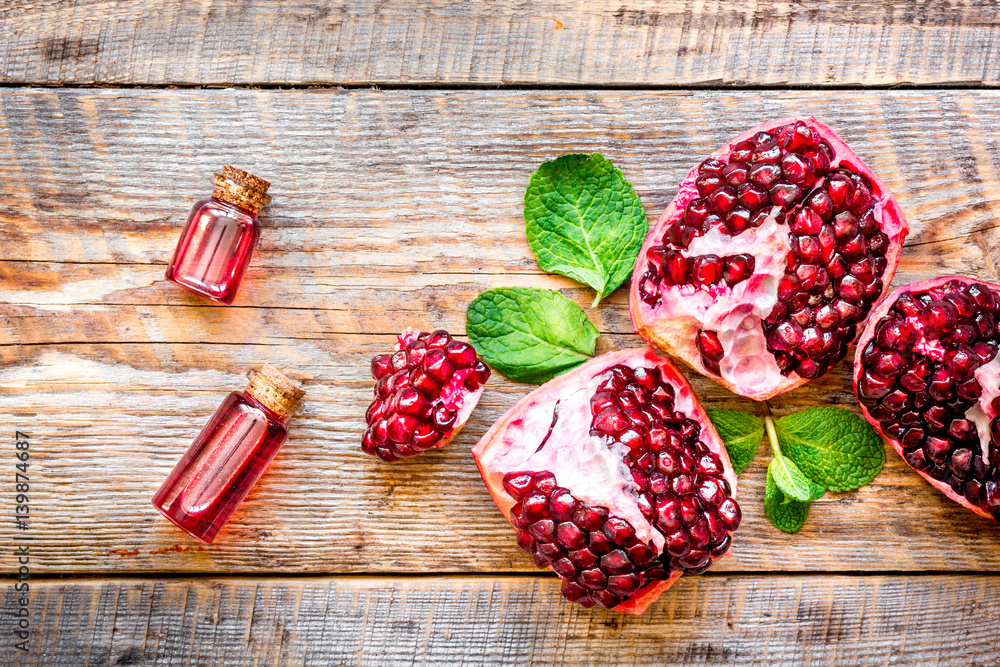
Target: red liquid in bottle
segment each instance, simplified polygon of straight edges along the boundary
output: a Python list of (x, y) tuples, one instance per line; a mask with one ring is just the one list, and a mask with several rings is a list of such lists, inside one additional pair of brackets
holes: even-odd
[(152, 503), (162, 514), (193, 537), (206, 542), (211, 542), (252, 488), (284, 443), (288, 434), (286, 421), (298, 400), (304, 392), (273, 367), (267, 366), (253, 375), (246, 391), (229, 394), (154, 496)]
[(266, 191), (269, 186), (267, 182), (241, 170), (226, 166), (221, 173), (214, 176), (215, 189), (211, 198), (197, 203), (192, 210), (166, 272), (167, 279), (192, 292), (221, 303), (230, 304), (234, 300), (260, 235), (260, 224), (257, 217), (258, 210), (269, 201)]

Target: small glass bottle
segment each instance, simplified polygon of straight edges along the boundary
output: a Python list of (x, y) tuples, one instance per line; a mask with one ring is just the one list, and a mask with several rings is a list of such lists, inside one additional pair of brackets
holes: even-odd
[(214, 189), (211, 198), (200, 201), (193, 207), (166, 272), (166, 279), (194, 293), (224, 304), (231, 304), (234, 299), (260, 235), (258, 213), (271, 199), (266, 193), (270, 183), (245, 171), (226, 165), (221, 172), (213, 175)]
[(247, 389), (230, 393), (190, 446), (153, 498), (152, 503), (164, 516), (190, 535), (210, 544), (267, 467), (287, 438), (287, 422), (305, 391), (273, 366), (266, 364), (258, 370), (250, 371)]

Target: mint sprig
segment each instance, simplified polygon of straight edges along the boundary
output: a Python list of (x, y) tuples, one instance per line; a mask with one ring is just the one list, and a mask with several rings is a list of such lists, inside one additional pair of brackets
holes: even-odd
[(591, 154), (569, 154), (543, 164), (532, 174), (524, 199), (524, 217), (528, 242), (542, 270), (561, 274), (592, 287), (597, 293), (593, 306), (620, 286), (631, 274), (648, 225), (640, 200), (621, 171), (599, 153)]
[(770, 414), (766, 414), (764, 420), (772, 450), (773, 457), (768, 469), (776, 485), (785, 495), (802, 502), (810, 502), (824, 496), (826, 489), (822, 486), (818, 485), (805, 475), (801, 471), (794, 461), (784, 456), (780, 444), (780, 439), (777, 435), (775, 424)]
[(507, 377), (521, 382), (541, 383), (587, 360), (594, 355), (598, 330), (587, 318), (585, 312), (573, 301), (552, 290), (520, 287), (500, 287), (483, 292), (474, 299), (468, 308), (466, 328), (472, 344), (485, 361)]
[(839, 492), (860, 488), (873, 480), (885, 463), (885, 451), (882, 441), (867, 422), (857, 415), (838, 407), (820, 407), (801, 411), (775, 420), (775, 429), (783, 453), (796, 464), (810, 478), (830, 491)]
[(753, 458), (764, 436), (764, 421), (759, 417), (739, 410), (719, 408), (711, 408), (706, 410), (710, 419), (715, 427), (726, 448), (733, 467), (737, 475), (741, 473)]
[(796, 500), (785, 495), (775, 482), (770, 466), (769, 466), (766, 479), (764, 506), (765, 514), (774, 526), (787, 533), (795, 533), (802, 527), (808, 515), (810, 503)]
[[(772, 458), (768, 467), (764, 504), (765, 514), (776, 528), (792, 534), (801, 528), (808, 514), (810, 503), (822, 497), (827, 491), (840, 492), (857, 489), (872, 481), (881, 470), (885, 461), (884, 445), (870, 425), (858, 416), (842, 408), (828, 407), (806, 409), (774, 420), (767, 405), (763, 403), (763, 424), (771, 446)], [(730, 453), (731, 459), (743, 461), (741, 452), (730, 444), (736, 439), (731, 423), (741, 423), (746, 430), (760, 418), (741, 411), (712, 409), (709, 413)], [(748, 432), (747, 438), (755, 437)]]

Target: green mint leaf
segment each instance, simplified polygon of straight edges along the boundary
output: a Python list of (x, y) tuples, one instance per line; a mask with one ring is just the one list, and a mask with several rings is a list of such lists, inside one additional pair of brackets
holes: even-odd
[(785, 495), (795, 500), (802, 501), (811, 501), (823, 497), (825, 489), (812, 481), (800, 470), (794, 462), (776, 451), (768, 468), (769, 473), (773, 475), (775, 482)]
[(861, 417), (844, 409), (835, 407), (823, 407), (804, 410), (776, 420), (775, 427), (782, 453), (794, 462), (803, 473), (815, 482), (834, 492), (853, 490), (870, 483), (881, 470), (885, 462), (885, 449), (882, 441), (871, 426)]
[(536, 288), (505, 287), (488, 290), (477, 296), (467, 310), (467, 330), (471, 343), (487, 363), (509, 378), (523, 382), (540, 383), (584, 362), (594, 355), (598, 329), (588, 320), (584, 311), (576, 303), (554, 291)]
[(594, 288), (598, 292), (594, 305), (617, 288), (632, 272), (635, 261), (648, 228), (648, 223), (639, 198), (621, 171), (599, 153), (591, 154), (570, 154), (542, 164), (531, 176), (524, 198), (524, 217), (528, 242), (543, 270), (564, 275)]
[(785, 495), (775, 481), (771, 468), (774, 463), (774, 458), (768, 468), (766, 480), (764, 507), (765, 514), (775, 527), (787, 533), (794, 533), (801, 529), (808, 515), (808, 511), (811, 503), (792, 499)]
[(752, 460), (764, 436), (764, 423), (762, 419), (754, 415), (738, 410), (718, 408), (712, 408), (706, 410), (710, 419), (718, 432), (727, 450), (735, 472), (738, 476)]

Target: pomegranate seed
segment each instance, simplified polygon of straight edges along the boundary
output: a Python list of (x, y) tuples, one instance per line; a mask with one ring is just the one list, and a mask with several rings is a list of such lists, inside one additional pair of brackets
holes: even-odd
[(924, 335), (929, 338), (937, 338), (954, 328), (956, 323), (956, 314), (954, 306), (947, 302), (937, 302), (928, 306), (921, 314), (919, 318), (923, 329)]
[(768, 193), (772, 204), (787, 209), (793, 206), (799, 199), (802, 193), (801, 188), (797, 185), (784, 181), (775, 182), (769, 188)]
[(445, 382), (450, 379), (454, 372), (454, 366), (443, 349), (435, 348), (428, 350), (424, 360), (424, 370), (433, 378), (441, 382)]
[(845, 301), (856, 304), (862, 300), (865, 294), (865, 284), (852, 275), (848, 274), (838, 280), (837, 287), (837, 294)]
[(382, 354), (384, 355), (378, 355), (372, 359), (371, 366), (371, 372), (374, 379), (378, 380), (392, 373), (393, 371), (391, 364), (391, 355)]
[(549, 519), (542, 519), (531, 524), (528, 529), (529, 534), (537, 541), (544, 542), (550, 542), (555, 539), (556, 531), (555, 523)]
[(694, 198), (688, 205), (685, 211), (684, 221), (687, 226), (696, 229), (701, 229), (703, 223), (708, 216), (710, 212), (706, 202), (700, 198)]
[(456, 368), (466, 368), (472, 366), (477, 359), (475, 351), (472, 346), (467, 343), (453, 340), (446, 346), (445, 350), (448, 358)]
[(785, 321), (776, 326), (769, 337), (768, 342), (772, 348), (779, 350), (789, 350), (795, 348), (801, 343), (802, 337), (802, 328), (796, 323), (792, 321)]
[(678, 223), (669, 229), (667, 236), (670, 243), (679, 248), (686, 249), (690, 243), (696, 236), (700, 234), (700, 230)]
[(752, 255), (744, 254), (724, 257), (723, 276), (728, 285), (733, 286), (749, 278), (753, 273), (755, 266), (755, 259)]
[(533, 477), (531, 473), (527, 472), (513, 472), (505, 475), (503, 479), (503, 485), (506, 492), (512, 497), (519, 500), (528, 492), (532, 489), (533, 481)]
[(733, 236), (737, 236), (748, 228), (750, 224), (750, 212), (740, 206), (736, 206), (725, 216), (725, 226), (727, 231)]
[(718, 282), (721, 272), (721, 264), (720, 259), (717, 255), (709, 254), (696, 257), (691, 260), (691, 280), (696, 285), (705, 286), (709, 286)]
[(426, 342), (427, 348), (444, 348), (450, 342), (451, 338), (447, 331), (441, 330), (436, 330), (428, 335)]
[(755, 163), (771, 163), (776, 164), (780, 162), (782, 155), (780, 147), (772, 140), (758, 145), (751, 155), (751, 162)]
[(595, 590), (604, 588), (607, 582), (606, 576), (599, 568), (594, 568), (592, 569), (583, 571), (578, 578), (579, 583), (583, 586), (592, 590)]
[(761, 186), (751, 183), (747, 183), (740, 186), (737, 192), (737, 196), (739, 203), (749, 211), (754, 211), (768, 204), (768, 192)]
[[(731, 187), (736, 188), (748, 181), (749, 177), (749, 168), (747, 164), (740, 162), (733, 162), (722, 169), (720, 173), (725, 182)], [(731, 154), (731, 159), (734, 159)]]
[[(579, 571), (569, 558), (561, 558), (552, 562), (550, 566), (556, 574), (565, 579), (573, 579)], [(566, 583), (573, 583), (571, 582), (563, 582)]]
[(784, 177), (793, 183), (805, 186), (812, 184), (815, 176), (815, 167), (811, 161), (795, 153), (788, 153), (782, 159), (781, 164)]
[(728, 186), (722, 185), (708, 194), (706, 200), (709, 208), (716, 213), (721, 214), (725, 214), (735, 206), (737, 202), (736, 192)]
[(737, 529), (741, 520), (741, 512), (737, 502), (730, 497), (722, 501), (717, 508), (719, 514), (725, 525), (727, 530), (731, 532)]
[(669, 277), (671, 284), (684, 284), (687, 280), (687, 259), (677, 252), (671, 251), (667, 254), (666, 263), (666, 269), (665, 278)]
[(730, 154), (730, 160), (733, 162), (745, 162), (749, 161), (756, 143), (749, 140), (745, 140), (734, 145)]
[(805, 234), (814, 235), (819, 234), (823, 226), (823, 220), (819, 215), (810, 209), (805, 208), (799, 210), (794, 216), (791, 230), (797, 234)]
[(703, 356), (713, 361), (720, 361), (724, 354), (724, 351), (716, 333), (710, 331), (700, 330), (696, 339), (697, 345)]
[(751, 182), (763, 188), (770, 188), (781, 176), (781, 168), (776, 164), (756, 164), (750, 169), (749, 176)]
[(572, 522), (585, 531), (594, 531), (600, 528), (607, 519), (608, 513), (606, 509), (598, 507), (591, 507), (582, 505), (574, 512)]
[(808, 206), (821, 217), (824, 221), (828, 221), (834, 214), (834, 204), (830, 196), (826, 190), (816, 190), (808, 199)]
[(699, 165), (699, 173), (720, 173), (726, 165), (718, 159), (712, 158), (708, 158)]

